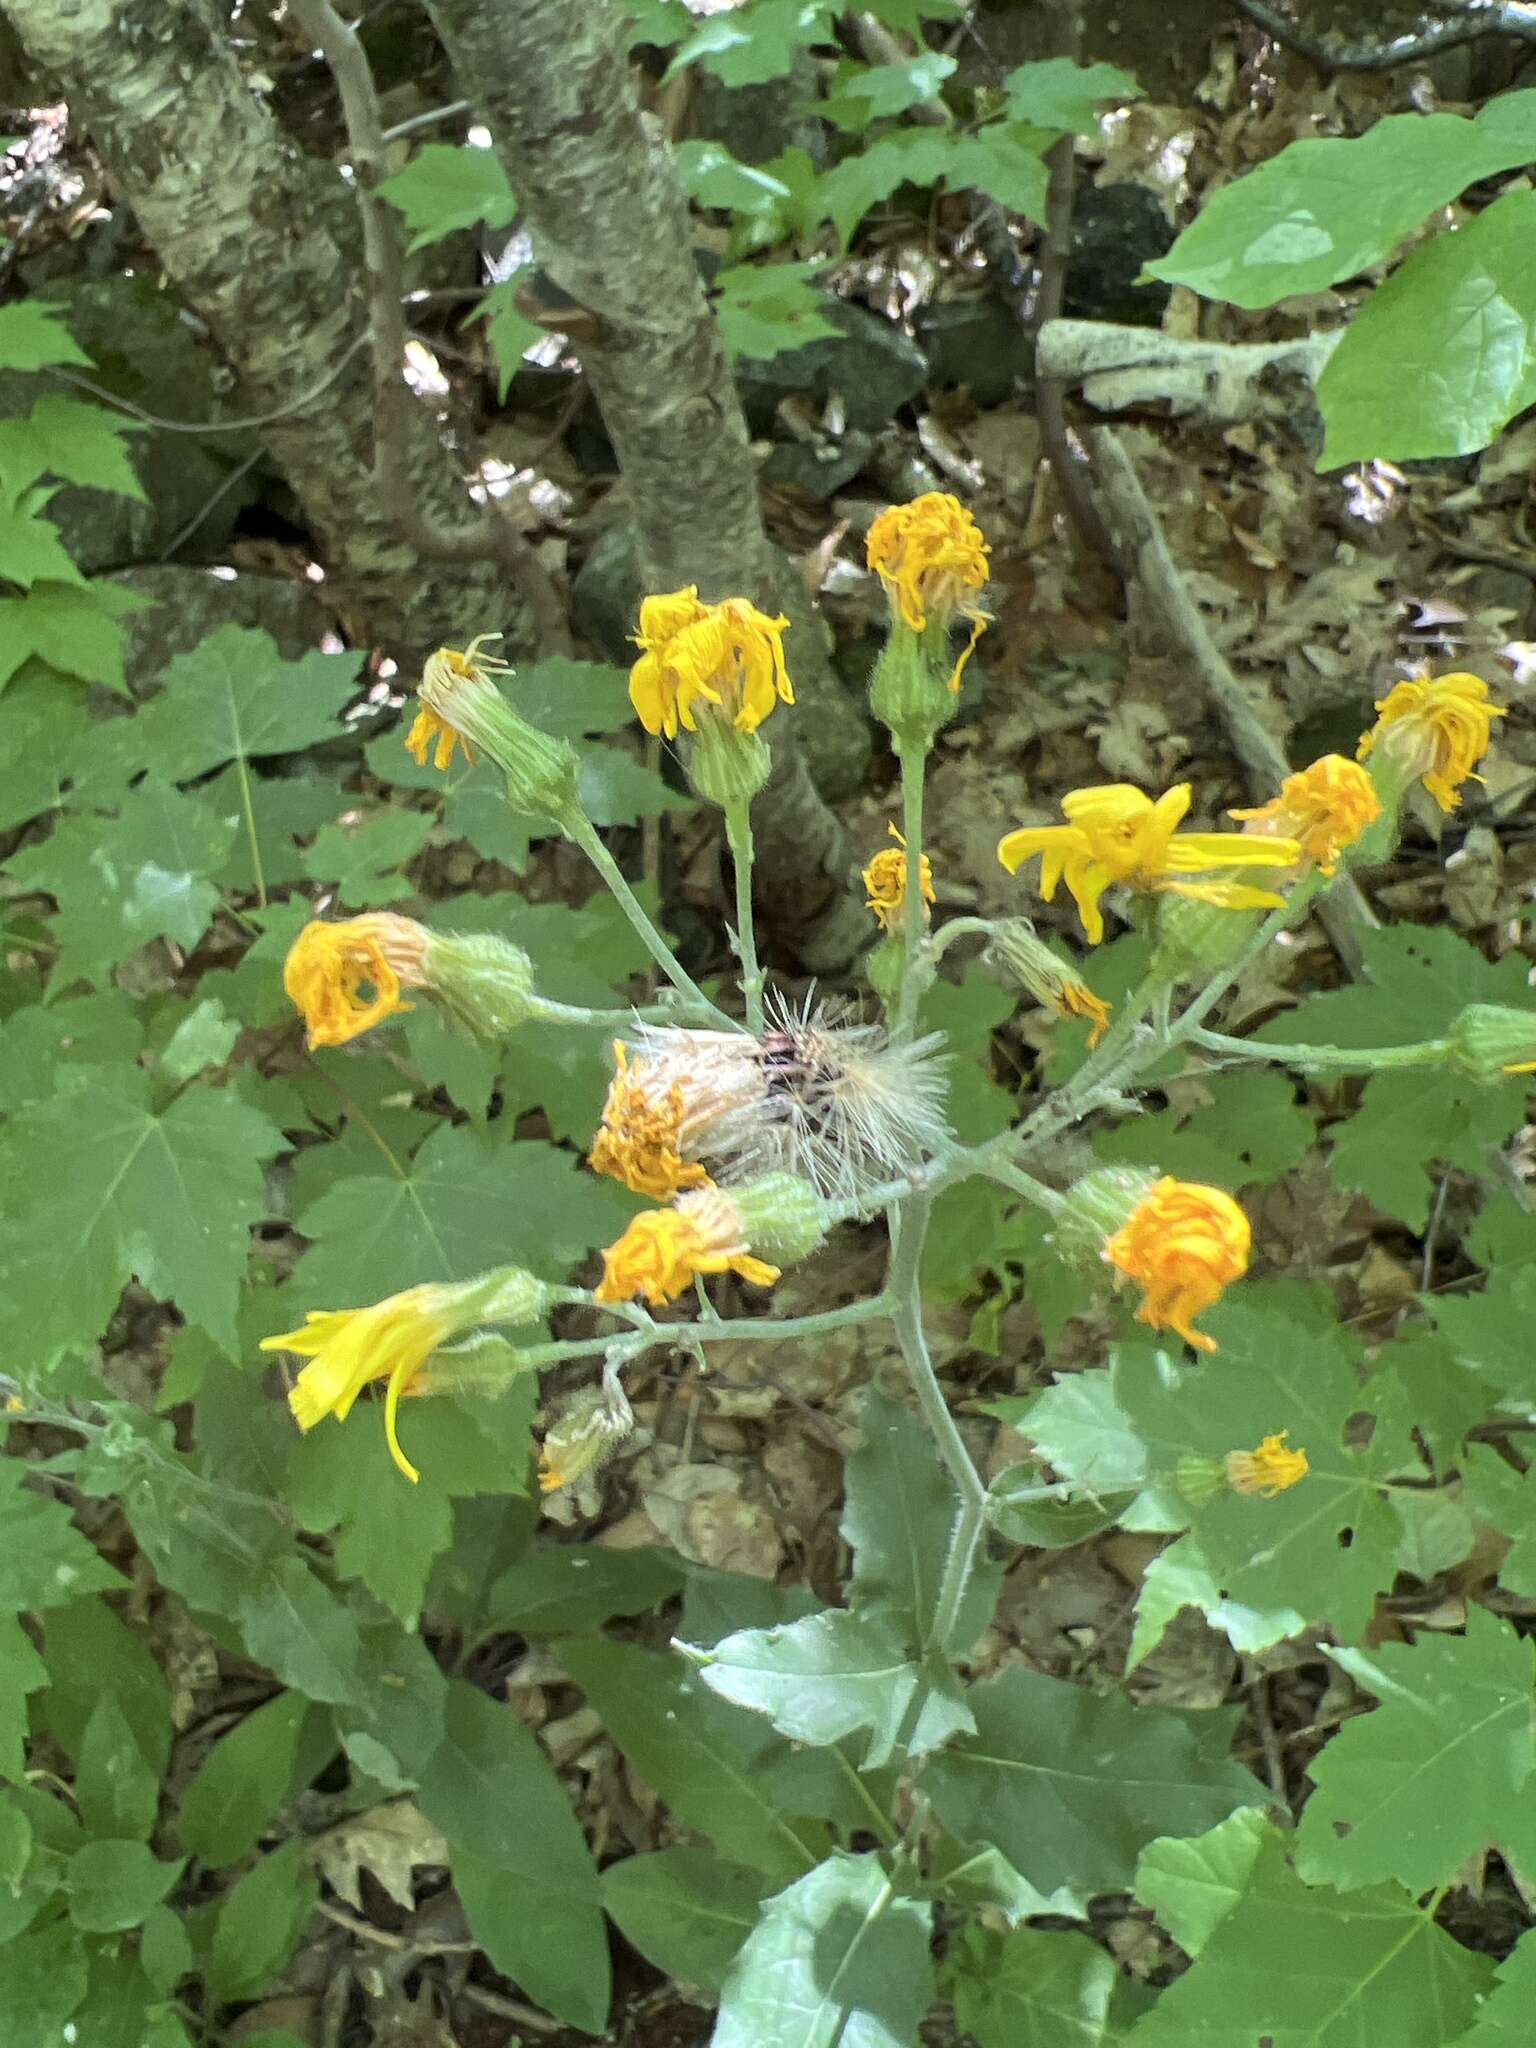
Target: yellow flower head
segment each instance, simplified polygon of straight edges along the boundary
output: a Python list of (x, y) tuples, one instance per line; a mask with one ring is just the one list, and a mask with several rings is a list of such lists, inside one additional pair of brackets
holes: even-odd
[[(422, 987), (426, 978), (425, 965), (431, 934), (415, 921), (389, 913), (374, 913), (336, 922), (312, 921), (302, 929), (289, 951), (284, 966), (284, 989), (306, 1021), (309, 1048), (344, 1044), (389, 1016), (413, 1007), (400, 999), (402, 987)], [(363, 995), (364, 986), (372, 989), (370, 998)]]
[(962, 671), (989, 619), (974, 596), (988, 581), (988, 545), (970, 513), (949, 493), (932, 492), (885, 511), (874, 521), (867, 538), (867, 562), (881, 579), (896, 618), (916, 634), (926, 630), (930, 617), (947, 628), (958, 615), (972, 624), (971, 639), (949, 679), (952, 692), (959, 689)]
[(745, 1112), (765, 1099), (767, 1084), (754, 1041), (742, 1034), (667, 1030), (647, 1035), (647, 1050), (635, 1059), (621, 1040), (613, 1044), (616, 1071), (588, 1160), (593, 1169), (621, 1181), (634, 1192), (664, 1200), (709, 1181), (701, 1158), (719, 1145), (728, 1145)]
[(1042, 857), (1040, 892), (1048, 903), (1062, 878), (1076, 901), (1086, 935), (1096, 944), (1104, 934), (1100, 897), (1113, 882), (1144, 892), (1170, 892), (1225, 908), (1275, 907), (1284, 900), (1272, 891), (1224, 878), (1195, 882), (1185, 877), (1240, 866), (1294, 867), (1302, 851), (1294, 840), (1215, 833), (1179, 833), (1176, 829), (1192, 802), (1191, 785), (1179, 784), (1154, 801), (1132, 785), (1118, 784), (1070, 792), (1061, 802), (1067, 825), (1019, 829), (1004, 836), (997, 849), (1000, 862), (1011, 872), (1037, 853)]
[(629, 697), (646, 731), (675, 738), (680, 727), (695, 732), (701, 707), (744, 733), (755, 731), (780, 701), (791, 705), (795, 700), (785, 664), (782, 638), (789, 625), (788, 617), (767, 615), (742, 598), (708, 606), (699, 603), (696, 585), (643, 600), (637, 642), (642, 654), (631, 670)]
[(1341, 856), (1381, 814), (1381, 801), (1368, 774), (1353, 761), (1331, 753), (1283, 781), (1280, 794), (1261, 807), (1231, 810), (1227, 815), (1245, 822), (1245, 834), (1296, 839), (1305, 857), (1327, 875), (1334, 874)]
[(1360, 740), (1356, 757), (1366, 760), (1378, 745), (1407, 775), (1421, 777), (1426, 788), (1446, 814), (1458, 807), (1460, 786), (1468, 779), (1481, 780), (1473, 771), (1490, 744), (1492, 721), (1507, 712), (1488, 702), (1488, 686), (1480, 677), (1467, 673), (1457, 673), (1434, 680), (1408, 680), (1397, 683), (1384, 699), (1377, 700), (1378, 721)]
[(1192, 1327), (1193, 1318), (1213, 1305), (1226, 1287), (1247, 1272), (1252, 1234), (1245, 1214), (1229, 1194), (1211, 1186), (1163, 1177), (1141, 1199), (1121, 1229), (1106, 1241), (1103, 1256), (1111, 1265), (1144, 1288), (1145, 1298), (1136, 1317), (1154, 1328), (1170, 1327), (1199, 1350), (1215, 1351), (1215, 1341)]
[(1234, 1450), (1226, 1454), (1224, 1468), (1228, 1485), (1238, 1494), (1259, 1494), (1269, 1500), (1307, 1476), (1309, 1464), (1305, 1451), (1286, 1449), (1287, 1430), (1264, 1438), (1254, 1451)]
[[(406, 738), (407, 751), (424, 767), (429, 753), (435, 747), (434, 766), (440, 771), (450, 768), (456, 744), (462, 747), (467, 764), (474, 765), (475, 756), (468, 740), (437, 707), (423, 703)], [(497, 658), (479, 653), (483, 641), (499, 638), (499, 633), (477, 636), (464, 651), (441, 647), (424, 664), (423, 683), (435, 685), (465, 682), (490, 685), (489, 670), (504, 670), (509, 665)]]
[[(905, 838), (892, 823), (888, 828), (897, 845), (877, 852), (863, 870), (862, 877), (867, 893), (867, 906), (887, 933), (899, 929), (903, 920), (907, 885), (908, 863)], [(926, 922), (927, 910), (935, 901), (930, 860), (925, 853), (920, 860), (920, 892)]]
[(290, 1409), (305, 1433), (328, 1414), (344, 1421), (364, 1386), (375, 1379), (386, 1378), (385, 1428), (391, 1455), (399, 1469), (414, 1482), (420, 1477), (400, 1448), (396, 1428), (398, 1403), (435, 1350), (461, 1327), (457, 1307), (463, 1289), (422, 1284), (362, 1310), (309, 1311), (304, 1328), (262, 1340), (262, 1350), (287, 1350), (308, 1358), (288, 1396)]
[(711, 1185), (681, 1196), (670, 1209), (645, 1211), (633, 1219), (619, 1239), (603, 1252), (604, 1276), (594, 1293), (597, 1301), (616, 1302), (643, 1296), (652, 1306), (667, 1304), (685, 1293), (697, 1275), (732, 1271), (756, 1285), (768, 1286), (779, 1277), (779, 1269), (751, 1256), (741, 1217), (726, 1191)]

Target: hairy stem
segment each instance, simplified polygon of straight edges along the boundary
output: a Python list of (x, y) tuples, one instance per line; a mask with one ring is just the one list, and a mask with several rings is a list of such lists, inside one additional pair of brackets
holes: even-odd
[(716, 1007), (683, 968), (628, 883), (594, 826), (584, 816), (574, 815), (568, 825), (569, 834), (590, 859), (654, 961), (669, 980), (691, 1004), (707, 1014), (717, 1027), (739, 1031), (740, 1025)]
[(932, 972), (922, 888), (924, 809), (924, 786), (927, 752), (904, 748), (900, 751), (906, 872), (903, 900), (903, 968), (893, 1035), (899, 1039), (912, 1035), (918, 1002)]
[(753, 1035), (760, 1035), (764, 1027), (763, 991), (764, 977), (758, 962), (752, 900), (753, 838), (749, 804), (727, 807), (725, 814), (726, 831), (734, 869), (736, 917), (735, 943), (740, 967), (747, 1028)]

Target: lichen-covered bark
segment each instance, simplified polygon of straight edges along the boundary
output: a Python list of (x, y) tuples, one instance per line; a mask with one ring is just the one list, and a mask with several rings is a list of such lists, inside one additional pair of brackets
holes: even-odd
[[(408, 662), (442, 640), (501, 628), (515, 649), (529, 645), (525, 616), (494, 564), (425, 562), (391, 524), (378, 503), (372, 477), (374, 406), (359, 263), (342, 239), (346, 199), (326, 193), (326, 173), (290, 146), (243, 76), (227, 31), (207, 0), (3, 0), (5, 12), (32, 55), (60, 79), (74, 115), (87, 129), (160, 260), (237, 374), (241, 413), (278, 412), (319, 386), (323, 395), (262, 431), (303, 506), (344, 611), (395, 655)], [(424, 407), (410, 408), (408, 467), (422, 504), (447, 526), (474, 516), (456, 467)]]
[[(493, 135), (547, 275), (594, 317), (595, 335), (579, 341), (579, 354), (625, 477), (646, 568), (657, 589), (696, 583), (707, 600), (743, 593), (792, 617), (792, 668), (800, 701), (793, 723), (816, 783), (846, 793), (868, 757), (866, 721), (832, 673), (823, 629), (798, 579), (764, 532), (745, 420), (691, 251), (686, 200), (664, 143), (645, 127), (623, 48), (623, 12), (609, 0), (426, 0), (462, 86)], [(775, 730), (776, 776), (758, 803), (759, 837), (771, 835), (790, 867), (776, 870), (783, 905), (800, 931), (823, 924), (809, 942), (828, 960), (849, 955), (855, 927), (843, 908), (849, 852), (784, 733)]]

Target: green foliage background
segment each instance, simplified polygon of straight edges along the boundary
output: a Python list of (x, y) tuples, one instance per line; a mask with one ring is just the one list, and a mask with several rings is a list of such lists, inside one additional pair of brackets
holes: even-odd
[[(1483, 1851), (1536, 1882), (1532, 1648), (1496, 1597), (1536, 1594), (1536, 1492), (1525, 1469), (1467, 1432), (1529, 1411), (1536, 1233), (1488, 1165), (1525, 1120), (1522, 1088), (1387, 1073), (1346, 1094), (1322, 1138), (1333, 1183), (1421, 1233), (1439, 1172), (1455, 1167), (1483, 1188), (1457, 1292), (1421, 1300), (1395, 1337), (1369, 1351), (1312, 1284), (1257, 1282), (1211, 1317), (1221, 1364), (1181, 1365), (1121, 1319), (1104, 1364), (993, 1407), (1030, 1445), (990, 1497), (999, 1541), (1054, 1548), (1119, 1524), (1168, 1537), (1136, 1600), (1133, 1669), (1191, 1607), (1249, 1655), (1304, 1633), (1378, 1704), (1321, 1746), (1298, 1828), (1233, 1750), (1238, 1710), (1174, 1711), (1018, 1667), (969, 1687), (923, 1649), (952, 1514), (948, 1484), (918, 1423), (876, 1388), (847, 1475), (845, 1601), (543, 1536), (529, 1491), (533, 1393), (425, 1403), (408, 1418), (419, 1488), (389, 1467), (365, 1418), (300, 1439), (266, 1386), (256, 1342), (305, 1314), (514, 1259), (560, 1281), (616, 1232), (632, 1205), (578, 1165), (605, 1086), (603, 1046), (535, 1025), (499, 1054), (462, 1043), (421, 1012), (398, 1034), (306, 1058), (280, 983), (284, 952), (311, 912), (390, 906), (515, 939), (557, 1000), (621, 1002), (645, 957), (608, 900), (535, 902), (517, 888), (452, 901), (440, 877), (455, 847), (525, 876), (541, 822), (507, 815), (487, 769), (418, 772), (348, 652), (285, 660), (265, 634), (227, 625), (155, 675), (125, 674), (122, 622), (141, 599), (75, 568), (47, 511), (63, 483), (140, 498), (132, 422), (57, 389), (49, 370), (90, 364), (55, 306), (0, 307), (0, 367), (34, 381), (0, 428), (0, 829), (19, 833), (0, 898), (0, 1337), (23, 1433), (0, 1471), (0, 2007), (16, 2048), (80, 2039), (173, 2048), (278, 1982), (321, 1893), (294, 1801), (327, 1770), (344, 1783), (335, 1818), (405, 1807), (443, 1841), (472, 1933), (492, 1965), (569, 2026), (601, 2036), (609, 2016), (609, 1918), (660, 1970), (721, 1997), (720, 2048), (906, 2048), (940, 1989), (982, 2048), (1030, 2042), (1495, 2048), (1526, 2036), (1536, 1950), (1528, 1934), (1498, 1968), (1444, 1931), (1430, 1909)], [(713, 285), (731, 353), (762, 358), (832, 334), (824, 275), (873, 207), (942, 185), (1042, 218), (1046, 149), (1137, 88), (1109, 66), (1026, 65), (962, 118), (942, 98), (953, 61), (929, 50), (899, 65), (840, 64), (818, 106), (842, 141), (824, 170), (799, 151), (750, 167), (713, 141), (677, 153), (693, 201), (728, 221), (731, 259)], [(1396, 263), (1343, 336), (1321, 381), (1325, 466), (1475, 450), (1535, 398), (1532, 194), (1513, 189)], [(1533, 92), (1462, 115), (1389, 116), (1358, 139), (1300, 142), (1219, 193), (1151, 273), (1243, 307), (1267, 307), (1383, 265), (1432, 212), (1533, 157)], [(546, 1642), (691, 1844), (597, 1864), (547, 1756), (513, 1711), (467, 1677), (479, 1648), (509, 1634)], [(1529, 1004), (1523, 959), (1491, 964), (1447, 930), (1372, 933), (1361, 986), (1311, 997), (1275, 1029), (1284, 1042), (1351, 1046), (1436, 1036), (1468, 1001)], [(1319, 1144), (1315, 1116), (1281, 1073), (1221, 1072), (1198, 1108), (1168, 1107), (1093, 1135), (1097, 1156), (1261, 1193)], [(1039, 1227), (997, 1186), (946, 1195), (924, 1269), (931, 1299), (977, 1301), (972, 1340), (996, 1347), (1004, 1307), (1026, 1294), (1048, 1337), (1110, 1312), (1096, 1283), (1048, 1263)], [(518, 711), (579, 743), (590, 816), (621, 827), (681, 801), (613, 740), (629, 713), (619, 671), (554, 659), (517, 675)], [(673, 0), (634, 7), (636, 38), (737, 88), (775, 77), (830, 32), (831, 0), (762, 0), (699, 23)], [(187, 1616), (262, 1692), (187, 1776), (171, 1770), (183, 1729), (148, 1604)], [(428, 141), (388, 188), (417, 247), (517, 210), (490, 153)], [(1017, 1107), (985, 1062), (1012, 999), (978, 979), (934, 990), (924, 1022), (949, 1034), (961, 1137), (1000, 1130)], [(1378, 1596), (1461, 1565), (1491, 1530), (1508, 1544), (1493, 1597), (1458, 1633), (1376, 1642)], [(1178, 1467), (1283, 1427), (1309, 1452), (1309, 1481), (1274, 1501), (1187, 1498)], [(1103, 1893), (1130, 1893), (1192, 1961), (1154, 1994), (1081, 1931)], [(481, 302), (506, 386), (531, 336), (507, 280)], [(885, 0), (871, 11), (900, 33), (960, 15), (958, 0)], [(674, 1652), (610, 1627), (680, 1601)], [(899, 1775), (936, 1830), (921, 1854), (893, 1796)], [(1101, 954), (1106, 984), (1134, 973), (1134, 939)], [(970, 1640), (989, 1622), (997, 1571), (982, 1573)]]

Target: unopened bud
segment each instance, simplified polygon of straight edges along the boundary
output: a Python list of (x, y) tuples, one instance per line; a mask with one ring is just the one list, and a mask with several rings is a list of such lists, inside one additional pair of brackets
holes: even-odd
[(1076, 1180), (1066, 1191), (1064, 1205), (1052, 1222), (1051, 1240), (1064, 1256), (1082, 1264), (1100, 1264), (1106, 1242), (1120, 1231), (1156, 1183), (1159, 1176), (1152, 1168), (1108, 1167), (1092, 1171)]
[(956, 670), (950, 658), (947, 627), (935, 617), (918, 633), (897, 618), (891, 622), (888, 638), (871, 677), (870, 704), (873, 715), (890, 729), (899, 752), (926, 754), (937, 732), (953, 717), (959, 700), (948, 679)]
[(700, 717), (687, 759), (687, 772), (691, 786), (700, 797), (729, 812), (744, 809), (766, 784), (771, 770), (771, 749), (756, 730), (743, 729), (720, 717)]
[(780, 1267), (797, 1263), (817, 1251), (824, 1242), (831, 1218), (827, 1205), (809, 1183), (789, 1171), (770, 1173), (726, 1190), (741, 1221), (743, 1232), (754, 1253)]
[(511, 942), (489, 934), (433, 933), (430, 938), (426, 963), (426, 994), (466, 1032), (481, 1042), (492, 1043), (504, 1037), (537, 1011), (532, 962), (526, 952)]
[(1202, 1506), (1216, 1495), (1227, 1483), (1224, 1459), (1185, 1452), (1178, 1460), (1175, 1469), (1175, 1484), (1180, 1496), (1193, 1506)]
[(597, 1471), (634, 1428), (634, 1415), (622, 1394), (607, 1386), (583, 1389), (565, 1402), (546, 1432), (539, 1459), (539, 1486), (545, 1494), (562, 1489)]
[(487, 657), (476, 658), (474, 646), (466, 653), (442, 648), (427, 661), (418, 690), (419, 699), (438, 724), (456, 734), (473, 754), (485, 754), (505, 777), (508, 801), (520, 814), (551, 818), (562, 827), (579, 809), (577, 798), (578, 757), (568, 741), (544, 733), (517, 714), (487, 672)]
[(1478, 1004), (1465, 1007), (1451, 1024), (1446, 1041), (1449, 1064), (1481, 1081), (1497, 1081), (1508, 1075), (1536, 1071), (1536, 1013), (1499, 1005)]
[(1095, 1046), (1108, 1026), (1111, 1008), (1075, 977), (1070, 967), (1037, 934), (1029, 919), (1017, 916), (995, 922), (982, 959), (984, 966), (1005, 985), (1023, 989), (1062, 1018), (1083, 1017), (1090, 1021), (1089, 1047)]

